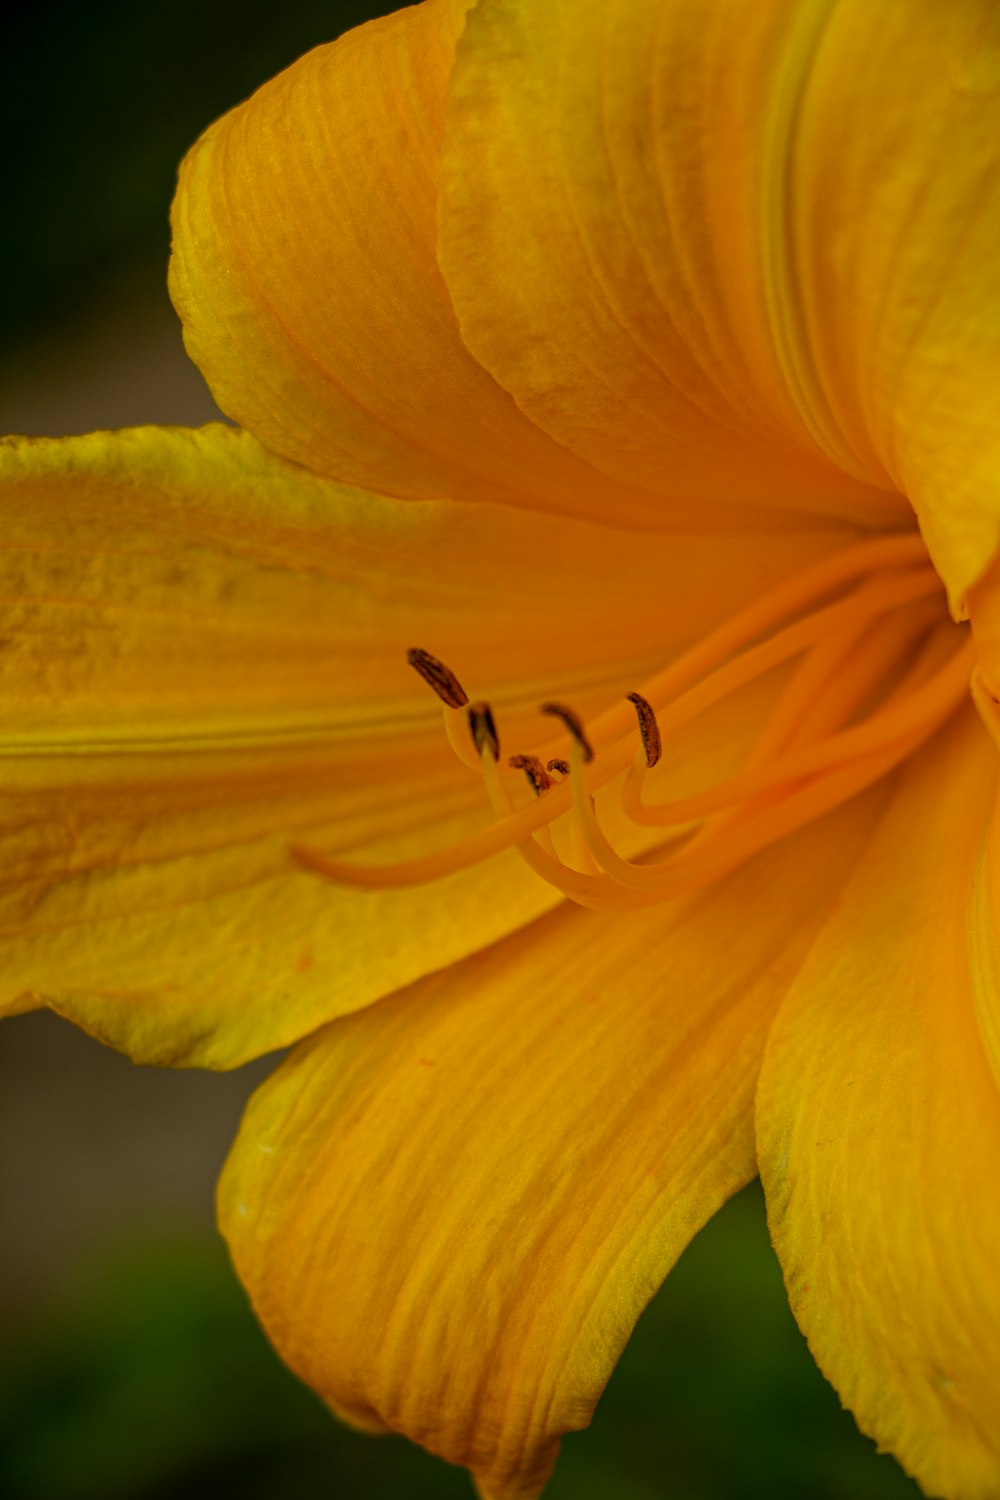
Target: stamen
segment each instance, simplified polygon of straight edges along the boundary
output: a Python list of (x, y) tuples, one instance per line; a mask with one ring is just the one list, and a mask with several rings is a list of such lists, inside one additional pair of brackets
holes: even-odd
[(552, 781), (541, 761), (536, 756), (519, 754), (510, 757), (507, 764), (515, 769), (523, 770), (536, 795), (548, 790), (552, 785)]
[(464, 731), (459, 728), (458, 711), (469, 703), (468, 697), (457, 678), (448, 666), (429, 653), (419, 648), (411, 648), (407, 653), (408, 662), (432, 689), (441, 701), (445, 733), (451, 747), (459, 761), (471, 770), (478, 773), (480, 769), (479, 755), (470, 744)]
[(971, 662), (971, 645), (955, 655), (902, 705), (881, 710), (863, 723), (820, 740), (757, 767), (744, 770), (721, 785), (669, 803), (654, 805), (630, 803), (627, 809), (630, 818), (641, 825), (670, 827), (706, 816), (710, 813), (827, 771), (842, 763), (865, 757), (879, 749), (908, 742), (915, 732), (924, 739), (955, 706), (956, 690), (960, 691)]
[(481, 772), (480, 756), (470, 738), (469, 729), (466, 715), (445, 705), (441, 706), (446, 740), (459, 762), (477, 775)]
[[(570, 869), (558, 860), (550, 843), (543, 849), (532, 836), (516, 843), (518, 852), (533, 871), (580, 905), (593, 909), (626, 909), (655, 902), (658, 897), (626, 891), (603, 875), (588, 875)], [(502, 782), (496, 761), (483, 757), (483, 772), (487, 791), (495, 813), (500, 820), (512, 814), (512, 807), (508, 793)]]
[[(926, 549), (920, 537), (909, 534), (874, 539), (834, 555), (782, 584), (729, 619), (643, 685), (644, 695), (660, 714), (692, 688), (717, 675), (714, 669), (738, 652), (736, 660), (752, 667), (754, 676), (839, 629), (845, 617), (851, 623), (885, 612), (914, 598), (941, 593), (940, 582), (927, 563)], [(616, 705), (592, 721), (590, 728), (596, 739), (615, 738), (627, 734), (631, 715)], [(818, 607), (819, 601), (868, 573), (876, 574), (874, 581), (831, 606)], [(749, 645), (752, 640), (766, 636), (783, 620), (811, 606), (812, 612), (755, 648)], [(769, 659), (764, 665), (754, 653), (758, 650)], [(776, 658), (780, 642), (787, 648)], [(727, 684), (720, 697), (733, 690)], [(803, 633), (810, 638), (799, 645)]]
[(665, 897), (719, 877), (774, 841), (810, 822), (876, 781), (901, 762), (941, 724), (965, 694), (975, 658), (974, 644), (970, 640), (901, 708), (873, 716), (868, 722), (833, 737), (765, 770), (747, 775), (739, 792), (748, 799), (754, 779), (758, 782), (757, 790), (779, 781), (803, 784), (800, 789), (776, 803), (767, 802), (762, 813), (750, 815), (737, 829), (727, 829), (725, 840), (708, 840), (664, 861), (638, 865), (622, 860), (608, 843), (598, 825), (591, 801), (578, 790), (579, 777), (573, 776), (574, 809), (585, 828), (589, 844), (603, 869), (624, 883), (642, 890), (660, 889)]
[[(515, 769), (520, 769), (524, 772), (537, 797), (549, 789), (553, 784), (545, 768), (537, 757), (520, 754), (509, 757), (508, 765)], [(544, 826), (536, 831), (533, 836), (539, 845), (554, 861), (559, 861), (549, 826)], [(509, 798), (505, 804), (510, 807)]]
[[(412, 884), (453, 873), (513, 846), (532, 870), (577, 903), (614, 911), (661, 900), (720, 877), (770, 844), (853, 796), (899, 764), (939, 726), (966, 696), (975, 653), (969, 640), (956, 652), (957, 629), (944, 621), (940, 584), (918, 536), (877, 538), (826, 560), (764, 595), (632, 692), (585, 727), (575, 710), (554, 702), (541, 706), (569, 734), (569, 758), (549, 754), (549, 746), (509, 758), (510, 767), (524, 772), (537, 796), (515, 811), (504, 778), (497, 727), (488, 703), (469, 703), (453, 672), (424, 651), (410, 651), (408, 660), (442, 700), (447, 736), (461, 759), (482, 774), (497, 822), (456, 847), (386, 867), (352, 866), (311, 850), (296, 850), (299, 859), (330, 878), (372, 889)], [(665, 802), (645, 803), (642, 786), (662, 757), (662, 740), (728, 696), (787, 663), (796, 663), (741, 770), (713, 787)], [(625, 860), (601, 830), (593, 794), (625, 770), (621, 808), (636, 825), (657, 829), (659, 859)], [(557, 853), (550, 829), (569, 811), (573, 869)], [(459, 721), (458, 708), (466, 708), (471, 741)]]
[[(883, 616), (818, 643), (803, 656), (778, 700), (744, 768), (744, 776), (777, 763), (781, 755), (812, 744), (847, 726), (854, 714), (891, 673), (893, 681), (906, 683), (907, 692), (926, 676), (926, 669), (915, 679), (905, 672), (902, 680), (898, 677), (922, 632), (940, 618), (940, 604), (936, 601)], [(736, 777), (714, 789), (695, 812), (705, 819), (686, 845), (689, 850), (712, 838), (717, 839), (726, 827), (746, 816), (750, 804), (757, 810), (785, 794), (786, 781), (745, 794), (745, 801), (740, 803)], [(642, 778), (633, 769), (623, 790), (623, 805), (629, 818), (640, 824), (646, 823), (642, 795)], [(689, 832), (697, 818), (692, 818), (682, 827)], [(718, 811), (706, 804), (713, 795)], [(669, 824), (677, 837), (678, 824)]]
[(540, 712), (545, 715), (556, 717), (562, 721), (574, 740), (582, 749), (584, 762), (591, 763), (594, 759), (594, 751), (586, 736), (581, 721), (574, 711), (562, 705), (554, 703), (546, 703), (540, 706)]
[(411, 648), (407, 653), (407, 661), (447, 706), (453, 709), (464, 707), (469, 701), (468, 697), (454, 673), (441, 661), (429, 653), (419, 648)]
[(484, 749), (488, 748), (494, 762), (499, 761), (500, 753), (500, 745), (491, 708), (487, 703), (479, 701), (470, 705), (468, 709), (468, 720), (473, 743), (481, 760)]
[(631, 692), (626, 695), (628, 700), (635, 706), (638, 718), (640, 734), (648, 768), (654, 767), (661, 758), (662, 744), (660, 733), (655, 714), (649, 702), (638, 692)]
[[(940, 581), (929, 567), (879, 577), (836, 602), (820, 607), (751, 647), (736, 639), (736, 621), (727, 623), (644, 684), (644, 695), (657, 712), (661, 736), (678, 728), (751, 681), (844, 629), (860, 626), (907, 604), (941, 594)], [(623, 701), (591, 721), (590, 730), (595, 739), (618, 739), (613, 749), (602, 753), (595, 785), (602, 785), (631, 762), (635, 753), (627, 737), (634, 720), (634, 710), (625, 710)], [(777, 610), (769, 596), (739, 617), (749, 638), (764, 633), (765, 624)]]

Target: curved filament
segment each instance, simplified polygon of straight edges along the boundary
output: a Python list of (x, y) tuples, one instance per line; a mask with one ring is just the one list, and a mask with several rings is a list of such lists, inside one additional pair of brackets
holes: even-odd
[[(411, 885), (454, 873), (512, 847), (534, 873), (581, 906), (613, 910), (664, 900), (724, 875), (772, 843), (826, 813), (891, 771), (940, 726), (966, 695), (974, 660), (968, 633), (942, 622), (940, 585), (918, 537), (899, 535), (858, 545), (784, 583), (729, 620), (584, 728), (571, 708), (547, 703), (541, 711), (563, 722), (563, 740), (501, 763), (489, 705), (458, 706), (457, 694), (440, 688), (458, 680), (425, 651), (410, 652), (424, 678), (432, 662), (449, 742), (463, 764), (481, 773), (495, 819), (494, 825), (448, 849), (385, 867), (336, 861), (309, 847), (294, 851), (305, 865), (333, 880), (372, 889)], [(786, 662), (795, 664), (742, 770), (715, 786), (666, 801), (646, 801), (644, 786), (664, 747), (655, 783), (670, 779), (670, 736), (706, 710)], [(623, 859), (602, 830), (593, 795), (624, 771), (620, 806), (633, 825), (662, 830), (659, 857)], [(558, 853), (551, 829), (567, 817), (574, 869)], [(527, 768), (534, 795), (529, 804), (515, 807), (510, 788)]]

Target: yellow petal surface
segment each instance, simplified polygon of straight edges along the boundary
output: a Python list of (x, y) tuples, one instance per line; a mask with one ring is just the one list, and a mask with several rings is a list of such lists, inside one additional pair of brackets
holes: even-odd
[[(996, 799), (977, 863), (970, 904), (970, 940), (969, 945), (971, 990), (985, 1055), (998, 1088), (1000, 1088), (1000, 944), (997, 936), (1000, 931), (1000, 799)], [(997, 702), (976, 691), (977, 704), (991, 731), (994, 742), (1000, 748), (1000, 709)]]
[(485, 0), (469, 17), (452, 78), (444, 148), (440, 258), (469, 347), (539, 425), (607, 471), (668, 493), (740, 497), (767, 492), (775, 503), (840, 509), (889, 525), (910, 496), (956, 606), (991, 556), (1000, 534), (996, 426), (992, 402), (1000, 345), (998, 17), (990, 1), (872, 5), (866, 1), (637, 0), (625, 7), (594, 0)]
[(887, 479), (856, 464), (857, 484), (840, 472), (844, 454), (821, 452), (788, 387), (768, 307), (763, 221), (769, 169), (761, 137), (782, 70), (771, 5), (662, 3), (650, 0), (614, 8), (598, 0), (539, 6), (528, 0), (495, 0), (471, 13), (452, 76), (442, 178), (440, 258), (468, 345), (540, 425), (603, 468), (672, 495), (705, 496), (849, 513), (885, 525), (904, 512), (899, 498), (866, 487)]
[[(985, 838), (977, 864), (971, 904), (970, 958), (973, 994), (986, 1054), (996, 1081), (1000, 1088), (1000, 946), (996, 937), (1000, 930), (1000, 797), (994, 803), (990, 830)], [(969, 596), (970, 625), (977, 644), (977, 665), (973, 677), (973, 698), (996, 750), (1000, 754), (1000, 563), (995, 562)]]
[[(984, 1002), (996, 1012), (996, 929), (982, 930), (982, 905), (969, 899), (984, 840), (997, 836), (990, 812), (996, 784), (996, 751), (969, 707), (907, 767), (835, 914), (819, 938), (772, 1029), (758, 1096), (758, 1148), (772, 1231), (795, 1313), (817, 1360), (863, 1428), (915, 1476), (927, 1494), (954, 1500), (991, 1500), (1000, 1490), (1000, 1203), (996, 1189), (1000, 1142), (1000, 1096), (978, 1019)], [(992, 948), (992, 972), (981, 960), (984, 943)]]
[(470, 692), (493, 695), (504, 731), (516, 734), (537, 702), (553, 693), (599, 707), (760, 585), (816, 555), (819, 538), (758, 548), (746, 540), (657, 543), (493, 506), (410, 505), (346, 490), (269, 455), (250, 436), (217, 426), (197, 431), (147, 429), (68, 440), (11, 442), (0, 449), (2, 674), (0, 952), (4, 1004), (15, 1009), (44, 1001), (140, 1060), (228, 1066), (284, 1043), (498, 937), (552, 905), (556, 894), (508, 856), (433, 886), (377, 894), (337, 888), (303, 871), (289, 850), (296, 842), (375, 862), (406, 858), (456, 841), (489, 822), (480, 781), (454, 760), (442, 734), (440, 704), (404, 661), (409, 645), (436, 650), (465, 677)]
[(662, 508), (656, 496), (597, 472), (533, 425), (465, 349), (435, 257), (436, 183), (447, 79), (466, 6), (462, 0), (431, 0), (365, 26), (311, 53), (209, 129), (183, 164), (174, 212), (173, 298), (184, 323), (187, 346), (223, 409), (273, 449), (323, 474), (399, 496), (505, 500), (549, 510), (653, 524)]
[(565, 907), (488, 951), (322, 1031), (299, 1047), (253, 1098), (220, 1185), (220, 1220), (255, 1308), (282, 1355), (346, 1419), (364, 1428), (397, 1430), (473, 1471), (487, 1500), (527, 1500), (539, 1493), (555, 1459), (560, 1434), (584, 1426), (638, 1314), (684, 1246), (715, 1208), (755, 1172), (750, 1117), (759, 1058), (773, 1011), (865, 838), (874, 803), (866, 799), (782, 845), (698, 897), (639, 912), (596, 915)]
[(991, 566), (970, 594), (968, 600), (970, 623), (977, 647), (977, 672), (989, 694), (1000, 702), (1000, 558)]
[[(960, 5), (849, 2), (815, 6), (819, 21), (803, 76), (800, 105), (785, 150), (789, 184), (784, 238), (795, 248), (788, 258), (788, 303), (801, 291), (801, 385), (814, 381), (816, 410), (828, 406), (830, 422), (858, 457), (882, 464), (915, 507), (925, 539), (958, 617), (966, 613), (966, 595), (1000, 545), (1000, 438), (993, 396), (1000, 365), (1000, 12), (991, 0), (966, 0)], [(812, 351), (816, 375), (809, 375), (808, 351)]]

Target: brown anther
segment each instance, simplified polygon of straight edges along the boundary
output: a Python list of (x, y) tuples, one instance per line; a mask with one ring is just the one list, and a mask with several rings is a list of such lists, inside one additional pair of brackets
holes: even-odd
[(540, 713), (555, 717), (561, 720), (582, 751), (585, 762), (590, 763), (594, 758), (594, 752), (586, 736), (581, 720), (570, 708), (554, 703), (547, 703), (540, 706)]
[(469, 705), (468, 710), (468, 718), (472, 739), (477, 752), (482, 759), (485, 747), (489, 749), (495, 762), (500, 760), (500, 744), (491, 709), (487, 703), (480, 701)]
[(630, 692), (626, 696), (636, 709), (639, 725), (639, 729), (648, 768), (654, 767), (662, 755), (662, 744), (660, 732), (653, 708), (645, 698), (637, 692)]
[(411, 648), (407, 653), (407, 661), (433, 690), (446, 705), (454, 709), (463, 707), (469, 702), (468, 697), (454, 673), (443, 663), (429, 653), (419, 648)]
[(538, 758), (530, 755), (517, 754), (510, 757), (508, 763), (510, 767), (524, 771), (537, 796), (550, 788), (552, 783), (546, 769)]
[(546, 769), (550, 772), (557, 772), (562, 776), (569, 776), (571, 767), (568, 762), (560, 758), (554, 758), (547, 762)]

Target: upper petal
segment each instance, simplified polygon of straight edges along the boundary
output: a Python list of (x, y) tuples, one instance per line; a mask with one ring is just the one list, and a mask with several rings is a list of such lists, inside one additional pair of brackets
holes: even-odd
[(470, 15), (453, 70), (444, 152), (439, 255), (469, 347), (542, 427), (604, 469), (678, 499), (708, 497), (843, 514), (887, 526), (906, 514), (899, 498), (870, 486), (886, 484), (886, 475), (820, 443), (791, 387), (774, 317), (781, 227), (768, 225), (790, 72), (801, 65), (792, 24), (806, 7), (729, 0), (631, 3), (487, 0)]
[(1000, 350), (1000, 22), (990, 0), (956, 6), (815, 0), (639, 0), (623, 8), (594, 0), (484, 0), (470, 16), (453, 72), (444, 155), (439, 254), (467, 343), (535, 421), (607, 471), (669, 494), (770, 496), (772, 503), (846, 511), (885, 526), (901, 515), (900, 490), (912, 499), (956, 608), (1000, 538), (1000, 499), (993, 397)]
[(538, 1494), (554, 1462), (560, 1433), (585, 1425), (635, 1319), (693, 1232), (754, 1169), (748, 1121), (757, 1067), (770, 1016), (866, 835), (873, 804), (866, 800), (779, 846), (744, 871), (694, 898), (638, 913), (603, 915), (564, 909), (485, 953), (321, 1032), (298, 1049), (252, 1100), (220, 1186), (221, 1224), (263, 1324), (288, 1362), (342, 1414), (359, 1425), (399, 1430), (474, 1472), (488, 1500), (523, 1500)]
[(817, 553), (823, 538), (655, 542), (494, 506), (410, 505), (341, 489), (271, 455), (247, 435), (217, 426), (197, 432), (150, 429), (67, 440), (13, 442), (0, 448), (4, 547), (0, 551), (0, 633), (2, 649), (0, 955), (5, 1003), (23, 1006), (42, 997), (109, 1042), (146, 1061), (231, 1065), (282, 1044), (506, 933), (554, 903), (557, 895), (506, 856), (437, 885), (377, 894), (336, 888), (301, 870), (289, 850), (298, 841), (390, 862), (460, 839), (490, 820), (480, 784), (446, 750), (437, 702), (406, 664), (406, 648), (419, 644), (449, 659), (473, 693), (489, 691), (511, 736), (521, 733), (537, 701), (553, 692), (600, 705), (760, 586)]
[[(996, 787), (996, 752), (969, 708), (906, 768), (864, 857), (796, 981), (772, 1029), (758, 1095), (758, 1147), (772, 1233), (795, 1312), (818, 1362), (866, 1432), (895, 1454), (929, 1494), (955, 1500), (991, 1500), (1000, 1490), (1000, 1205), (996, 1189), (1000, 1144), (1000, 1091), (983, 1041), (982, 1006), (997, 1014), (996, 926), (982, 929), (983, 907), (969, 898), (984, 839), (996, 837), (989, 811)], [(981, 962), (986, 943), (993, 963)]]
[(321, 473), (397, 496), (512, 500), (532, 507), (650, 524), (658, 515), (657, 497), (596, 472), (533, 425), (464, 347), (435, 255), (436, 184), (446, 89), (466, 0), (431, 0), (358, 29), (307, 55), (206, 131), (182, 166), (173, 216), (172, 296), (184, 322), (186, 344), (222, 408), (273, 449)]
[(965, 594), (983, 572), (1000, 544), (1000, 445), (994, 395), (1000, 373), (1000, 10), (989, 0), (943, 5), (933, 3), (873, 5), (864, 0), (821, 6), (801, 99), (787, 148), (789, 293), (800, 292), (803, 350), (812, 357), (817, 403), (855, 455), (869, 466), (880, 464), (914, 505), (929, 549), (958, 616), (966, 613)]

